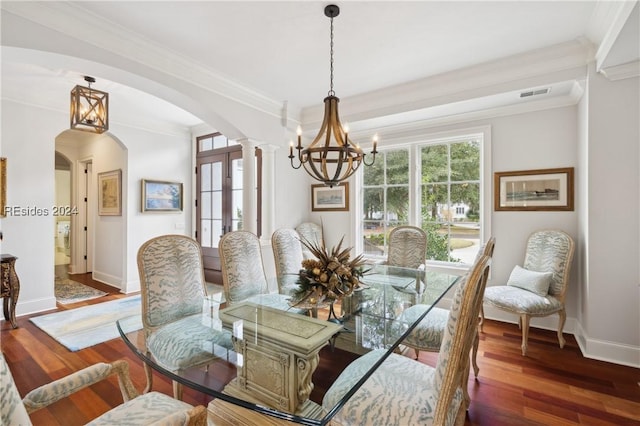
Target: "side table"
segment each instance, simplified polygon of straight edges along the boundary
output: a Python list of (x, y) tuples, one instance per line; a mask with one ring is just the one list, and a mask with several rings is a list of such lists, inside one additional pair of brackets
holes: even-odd
[(15, 263), (18, 258), (10, 254), (1, 254), (1, 276), (0, 297), (4, 299), (3, 304), (4, 318), (12, 324), (13, 328), (17, 328), (18, 326), (15, 315), (15, 310), (19, 295), (20, 285), (18, 277), (15, 271)]

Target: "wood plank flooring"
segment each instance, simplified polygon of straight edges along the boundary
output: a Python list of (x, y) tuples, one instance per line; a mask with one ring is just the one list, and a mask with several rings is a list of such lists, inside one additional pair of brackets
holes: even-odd
[[(480, 373), (477, 380), (470, 376), (469, 389), (472, 400), (465, 425), (617, 425), (640, 425), (640, 369), (632, 368), (583, 358), (573, 336), (566, 335), (567, 342), (564, 349), (559, 349), (554, 332), (534, 329), (530, 332), (528, 355), (524, 358), (520, 353), (520, 335), (517, 325), (487, 321), (481, 336), (479, 356)], [(13, 329), (4, 319), (0, 324), (0, 346), (9, 364), (21, 395), (38, 386), (100, 361), (110, 361), (124, 358), (129, 362), (134, 383), (138, 389), (144, 388), (145, 380), (142, 365), (121, 340), (117, 339), (75, 352), (70, 352), (31, 323), (28, 316), (18, 317), (19, 329)], [(83, 424), (122, 402), (117, 382), (113, 379), (84, 390), (67, 399), (31, 414), (32, 422), (37, 425), (72, 425)], [(315, 385), (311, 398), (317, 402), (336, 377), (335, 365), (345, 366), (351, 360), (349, 354), (337, 352), (331, 353), (323, 349), (321, 360), (313, 380)], [(58, 310), (69, 309), (123, 297), (112, 288), (91, 280), (88, 275), (72, 278), (111, 293), (102, 298), (70, 305), (58, 305)], [(187, 403), (207, 405), (211, 398), (186, 388), (184, 399)], [(154, 372), (154, 390), (172, 395), (171, 382)], [(419, 361), (435, 366), (437, 354), (422, 352)]]

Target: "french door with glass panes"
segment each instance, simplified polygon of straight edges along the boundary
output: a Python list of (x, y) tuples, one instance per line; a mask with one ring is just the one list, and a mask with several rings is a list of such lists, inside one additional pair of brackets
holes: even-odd
[[(234, 142), (227, 140), (227, 146), (223, 148), (211, 149), (206, 149), (206, 145), (199, 141), (199, 151), (197, 155), (197, 163), (196, 238), (202, 247), (205, 278), (207, 282), (222, 284), (220, 259), (218, 248), (221, 237), (228, 232), (242, 229), (243, 203), (243, 170), (242, 147)], [(260, 236), (260, 178), (252, 189), (257, 192), (258, 208), (258, 218), (257, 229)], [(256, 175), (259, 177), (261, 172), (261, 161), (260, 150), (256, 150)], [(225, 136), (215, 135), (213, 139), (217, 140)]]

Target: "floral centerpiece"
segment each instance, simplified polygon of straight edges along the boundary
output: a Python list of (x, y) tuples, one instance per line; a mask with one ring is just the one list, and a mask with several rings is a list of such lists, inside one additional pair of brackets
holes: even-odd
[(350, 255), (351, 248), (342, 249), (343, 237), (337, 246), (329, 250), (323, 245), (301, 238), (302, 244), (307, 247), (317, 259), (306, 259), (302, 261), (302, 265), (297, 282), (299, 287), (294, 293), (295, 306), (305, 303), (314, 305), (332, 303), (352, 293), (360, 285), (360, 279), (364, 273), (363, 266), (365, 262), (361, 254), (351, 260)]

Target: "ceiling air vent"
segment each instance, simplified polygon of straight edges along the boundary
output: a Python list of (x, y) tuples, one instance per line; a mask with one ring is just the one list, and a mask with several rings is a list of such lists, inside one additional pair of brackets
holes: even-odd
[(520, 97), (522, 98), (534, 96), (539, 95), (546, 94), (551, 90), (548, 88), (542, 88), (544, 89), (539, 89), (522, 92), (520, 93)]

